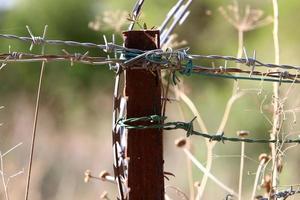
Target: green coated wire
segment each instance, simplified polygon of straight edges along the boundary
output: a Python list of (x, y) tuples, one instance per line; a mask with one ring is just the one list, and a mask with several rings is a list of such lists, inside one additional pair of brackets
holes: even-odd
[[(277, 143), (275, 142), (284, 143), (300, 143), (300, 139), (288, 139), (284, 140), (278, 139), (280, 140), (273, 139), (275, 140), (263, 139), (250, 139), (246, 138), (228, 137), (224, 136), (224, 133), (220, 134), (208, 134), (195, 131), (193, 127), (193, 122), (196, 118), (196, 117), (192, 120), (189, 122), (170, 122), (162, 123), (166, 118), (166, 117), (155, 115), (150, 115), (152, 116), (148, 116), (133, 118), (126, 119), (122, 118), (118, 120), (117, 124), (121, 127), (128, 129), (155, 129), (174, 130), (181, 129), (186, 131), (187, 133), (187, 137), (194, 135), (200, 136), (208, 139), (211, 141), (223, 142), (227, 141), (234, 142), (259, 143)], [(133, 123), (136, 123), (139, 122), (139, 125), (133, 125)], [(147, 122), (147, 125), (141, 124), (143, 122)]]
[(194, 72), (192, 73), (197, 74), (205, 76), (220, 78), (228, 79), (243, 80), (249, 80), (262, 81), (271, 82), (288, 83), (300, 83), (299, 81), (288, 80), (284, 80), (269, 78), (251, 77), (242, 76), (232, 75), (220, 74), (216, 74), (201, 72)]
[[(192, 70), (195, 66), (193, 63), (191, 58), (189, 58), (188, 54), (184, 51), (182, 56), (186, 61), (187, 62), (180, 65), (185, 67), (184, 69), (180, 70), (180, 73), (184, 75), (189, 76), (193, 73), (193, 74), (197, 74), (210, 77), (222, 78), (227, 79), (242, 80), (263, 81), (269, 82), (290, 83), (300, 83), (299, 81), (293, 80), (280, 79), (272, 78), (261, 77), (243, 76), (236, 75), (222, 74), (218, 74), (203, 72), (196, 72)], [(168, 59), (163, 57), (164, 56), (154, 54), (150, 54), (145, 56), (145, 59), (153, 63), (160, 64), (164, 65), (169, 63)], [(124, 52), (126, 58), (130, 60), (130, 59), (140, 55), (140, 53), (126, 52)]]

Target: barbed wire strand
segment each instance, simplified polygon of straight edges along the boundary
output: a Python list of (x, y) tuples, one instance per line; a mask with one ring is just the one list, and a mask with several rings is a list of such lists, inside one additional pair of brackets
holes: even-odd
[[(264, 67), (273, 69), (276, 68), (287, 70), (289, 69), (300, 70), (300, 66), (295, 65), (281, 64), (280, 65), (269, 63), (264, 63), (258, 60), (254, 57), (251, 57), (245, 54), (246, 58), (237, 58), (233, 56), (211, 55), (189, 54), (182, 51), (188, 48), (183, 48), (185, 49), (176, 50), (172, 52), (153, 52), (153, 55), (159, 56), (163, 56), (171, 58), (171, 56), (175, 56), (195, 60), (204, 59), (217, 60), (230, 61), (246, 65), (250, 67)], [(113, 43), (101, 44), (97, 44), (89, 42), (66, 41), (62, 40), (50, 40), (44, 39), (40, 37), (25, 37), (8, 34), (0, 34), (0, 38), (19, 40), (25, 42), (35, 43), (35, 45), (41, 45), (43, 44), (56, 45), (79, 46), (89, 48), (98, 48), (102, 50), (117, 51), (124, 54), (129, 53), (134, 54), (134, 57), (138, 55), (147, 52), (139, 50), (128, 48)], [(150, 57), (150, 55), (147, 56)]]
[[(128, 66), (128, 62), (132, 62), (137, 60), (145, 54), (143, 54), (130, 60), (100, 57), (93, 57), (87, 56), (88, 51), (84, 54), (76, 53), (72, 55), (66, 52), (65, 51), (66, 55), (40, 55), (24, 53), (15, 52), (8, 54), (0, 54), (0, 62), (3, 62), (3, 66), (6, 66), (7, 63), (20, 62), (39, 62), (70, 61), (72, 66), (75, 62), (78, 63), (93, 65), (110, 65), (110, 69), (115, 69), (111, 64), (120, 64), (125, 69), (131, 68)], [(222, 67), (216, 68), (211, 68), (199, 66), (193, 66), (191, 73), (212, 77), (239, 80), (250, 80), (271, 82), (288, 83), (300, 83), (300, 80), (297, 79), (298, 76), (295, 74), (291, 74), (287, 71), (281, 72), (266, 72), (254, 71), (242, 70), (238, 68), (226, 68)], [(132, 69), (154, 69), (154, 68), (175, 70), (183, 72), (187, 70), (186, 66), (182, 65), (178, 66), (174, 65), (155, 65), (151, 68), (148, 68), (147, 65), (132, 65)], [(232, 75), (232, 73), (240, 74), (242, 73), (251, 75), (250, 76)], [(254, 74), (257, 77), (253, 77)], [(272, 78), (265, 78), (270, 77)]]
[(14, 52), (10, 53), (0, 54), (0, 62), (6, 63), (21, 62), (40, 62), (47, 61), (45, 62), (66, 61), (71, 61), (79, 63), (94, 65), (104, 65), (118, 63), (122, 63), (126, 60), (122, 59), (118, 59), (112, 58), (114, 59), (109, 59), (105, 57), (92, 57), (84, 54), (78, 53), (62, 55), (41, 55), (25, 53), (17, 52)]
[(10, 34), (0, 34), (0, 38), (8, 39), (13, 40), (18, 40), (24, 42), (28, 42), (32, 44), (34, 41), (35, 45), (41, 45), (45, 44), (52, 45), (58, 45), (75, 46), (89, 48), (97, 48), (103, 50), (107, 50), (111, 51), (118, 50), (130, 52), (132, 52), (139, 53), (144, 52), (140, 50), (127, 48), (120, 45), (115, 44), (111, 43), (103, 44), (97, 44), (89, 42), (66, 41), (64, 40), (50, 40), (44, 39), (40, 37), (33, 37), (35, 38), (30, 37), (18, 36)]
[[(300, 143), (300, 138), (298, 139), (273, 140), (267, 139), (254, 139), (244, 138), (228, 137), (224, 136), (224, 133), (220, 134), (210, 134), (198, 132), (194, 130), (193, 125), (193, 121), (197, 118), (195, 118), (189, 122), (172, 122), (160, 123), (163, 122), (166, 118), (166, 117), (155, 115), (151, 115), (153, 116), (148, 116), (136, 118), (132, 118), (126, 119), (123, 118), (118, 121), (118, 125), (125, 128), (130, 129), (155, 129), (174, 130), (181, 129), (186, 131), (187, 133), (187, 137), (194, 135), (200, 136), (208, 139), (211, 141), (223, 142), (227, 141), (234, 142), (259, 143), (277, 143), (275, 142), (284, 143)], [(142, 123), (147, 123), (146, 125), (144, 124), (139, 124)]]

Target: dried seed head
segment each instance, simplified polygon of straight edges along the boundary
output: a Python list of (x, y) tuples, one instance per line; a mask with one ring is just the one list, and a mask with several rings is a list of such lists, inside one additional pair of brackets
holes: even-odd
[(241, 131), (237, 131), (237, 135), (240, 137), (246, 137), (251, 133), (249, 131), (243, 130), (239, 130)]
[(86, 170), (84, 174), (85, 176), (84, 181), (85, 183), (89, 182), (89, 181), (91, 177), (91, 171), (90, 170)]
[(180, 138), (176, 140), (175, 141), (175, 145), (180, 148), (186, 147), (185, 146), (187, 142), (185, 138)]
[(99, 178), (104, 179), (107, 177), (105, 176), (110, 176), (110, 173), (106, 171), (101, 171), (99, 175)]
[(108, 200), (109, 199), (108, 194), (109, 193), (105, 191), (101, 194), (100, 199), (104, 199)]
[(265, 188), (266, 192), (269, 193), (271, 192), (272, 186), (272, 180), (271, 175), (267, 174), (268, 175), (265, 175), (262, 186), (260, 187)]
[(270, 157), (265, 153), (261, 153), (263, 154), (260, 154), (258, 160), (259, 158), (260, 163), (262, 161), (264, 161), (264, 164), (269, 161)]
[(211, 16), (212, 15), (212, 11), (210, 10), (206, 10), (205, 13), (207, 16)]
[(202, 184), (198, 181), (194, 183), (194, 187), (200, 187), (201, 185)]
[(283, 164), (281, 163), (277, 165), (277, 170), (280, 174), (282, 172), (283, 168)]
[(277, 161), (277, 170), (280, 174), (282, 172), (283, 166), (283, 161), (281, 157), (279, 157)]

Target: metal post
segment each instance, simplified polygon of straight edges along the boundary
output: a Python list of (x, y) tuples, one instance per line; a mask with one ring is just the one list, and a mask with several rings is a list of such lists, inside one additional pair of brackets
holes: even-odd
[[(149, 129), (139, 130), (135, 129), (133, 130), (128, 130), (126, 156), (128, 160), (128, 178), (129, 200), (141, 200), (145, 199), (154, 200), (164, 200), (164, 194), (163, 149), (163, 144), (162, 129)], [(161, 89), (160, 70), (154, 71), (139, 69), (127, 69), (125, 72), (125, 95), (127, 98), (127, 118), (139, 117), (153, 115), (161, 115), (161, 109), (162, 105), (161, 100)], [(125, 42), (125, 47), (143, 50), (151, 50), (159, 48), (159, 31), (155, 30), (144, 30), (140, 31), (128, 31), (123, 33)], [(132, 65), (140, 65), (143, 63), (139, 62)], [(138, 125), (141, 123), (137, 123), (134, 125)]]

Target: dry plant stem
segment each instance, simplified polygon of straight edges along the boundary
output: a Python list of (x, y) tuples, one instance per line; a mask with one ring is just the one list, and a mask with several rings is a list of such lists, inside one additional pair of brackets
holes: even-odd
[[(279, 108), (280, 110), (279, 99), (279, 83), (273, 83), (273, 94), (274, 98), (273, 109), (273, 122), (272, 131), (270, 135), (270, 139), (276, 139), (276, 136), (279, 134), (280, 130), (280, 115)], [(279, 47), (279, 39), (278, 35), (279, 19), (278, 2), (277, 0), (273, 0), (273, 10), (274, 14), (273, 31), (273, 37), (275, 53), (275, 64), (279, 64), (280, 60), (279, 59), (280, 52)], [(276, 143), (270, 145), (272, 158), (272, 186), (275, 190), (275, 193), (278, 183), (278, 175), (276, 157)]]
[[(241, 97), (244, 93), (238, 93), (238, 83), (239, 82), (235, 81), (233, 87), (233, 93), (226, 106), (224, 114), (217, 133), (221, 134), (224, 130), (233, 104), (237, 99)], [(211, 170), (213, 159), (213, 149), (215, 145), (215, 142), (211, 142), (208, 140), (206, 140), (207, 152), (206, 158), (207, 156), (206, 168), (209, 172)], [(238, 58), (242, 57), (243, 49), (244, 32), (242, 29), (238, 29), (238, 47), (237, 56)], [(198, 189), (198, 193), (196, 199), (197, 200), (203, 199), (202, 198), (207, 183), (208, 177), (204, 175), (201, 181), (200, 187)]]
[[(187, 164), (188, 180), (189, 184), (190, 198), (188, 199), (193, 200), (194, 200), (195, 196), (195, 193), (193, 181), (193, 176), (192, 165), (191, 160), (187, 158), (186, 160)], [(191, 146), (190, 148), (190, 145), (188, 147), (190, 151)]]
[[(197, 118), (196, 119), (199, 125), (200, 129), (204, 132), (208, 132), (208, 131), (201, 116), (197, 110), (196, 106), (194, 104), (187, 95), (186, 95), (176, 87), (174, 89), (176, 94), (180, 97), (180, 98), (188, 107)], [(222, 133), (224, 129), (228, 119), (232, 106), (237, 99), (238, 99), (245, 94), (242, 92), (237, 93), (237, 94), (232, 96), (229, 100), (227, 104), (221, 124), (218, 130), (218, 133)], [(206, 140), (207, 151), (207, 155), (206, 168), (209, 173), (212, 166), (213, 156), (213, 151), (214, 145), (217, 143), (213, 142), (209, 142), (209, 140)], [(202, 198), (206, 185), (208, 178), (207, 174), (204, 174), (199, 188), (198, 189), (197, 195), (195, 199), (199, 200)]]
[(5, 195), (5, 199), (8, 200), (9, 200), (8, 190), (4, 175), (4, 171), (3, 156), (1, 152), (0, 153), (0, 167), (1, 171), (0, 174), (1, 172), (1, 177), (3, 185)]
[[(186, 158), (187, 166), (188, 179), (189, 187), (190, 196), (190, 200), (194, 200), (195, 196), (194, 186), (193, 177), (192, 164), (190, 159), (188, 158)], [(183, 120), (185, 121), (185, 119), (183, 111), (181, 106), (179, 105), (181, 104), (177, 104), (179, 112)], [(188, 139), (188, 143), (187, 147), (191, 152), (191, 143)]]
[[(227, 121), (228, 121), (230, 112), (235, 101), (244, 95), (244, 92), (238, 92), (231, 97), (227, 103), (223, 117), (223, 118), (217, 132), (218, 134), (222, 134), (224, 131)], [(211, 170), (213, 158), (213, 149), (216, 143), (217, 142), (211, 142), (208, 140), (206, 140), (207, 151), (207, 155), (206, 168), (209, 172)], [(208, 178), (206, 174), (204, 174), (199, 188), (198, 189), (198, 193), (196, 199), (197, 200), (203, 199), (202, 198), (207, 182)]]
[(166, 193), (165, 195), (165, 200), (172, 200)]
[[(208, 130), (202, 118), (195, 105), (187, 95), (183, 92), (176, 86), (175, 88), (174, 86), (174, 91), (176, 95), (177, 96), (186, 104), (193, 114), (193, 115), (197, 117), (196, 120), (199, 126), (201, 131), (206, 132), (208, 132)], [(210, 170), (211, 166), (213, 154), (210, 143), (207, 139), (206, 141), (207, 149), (207, 163), (211, 165), (206, 165), (206, 168)], [(201, 199), (201, 197), (203, 193), (202, 184), (201, 185), (198, 189), (197, 195), (195, 198), (197, 200)], [(190, 192), (192, 196), (189, 198), (194, 198), (194, 193), (193, 188)], [(204, 173), (204, 177), (206, 177), (206, 182), (208, 178)], [(188, 160), (190, 160), (189, 158)], [(202, 180), (203, 182), (203, 179)], [(192, 184), (193, 186), (193, 183)]]
[(39, 110), (40, 94), (42, 83), (43, 76), (44, 70), (45, 62), (43, 62), (42, 65), (40, 73), (39, 83), (37, 96), (36, 103), (35, 114), (34, 119), (32, 136), (31, 145), (30, 156), (29, 161), (29, 165), (27, 175), (27, 181), (25, 195), (25, 200), (28, 200), (29, 190), (30, 182), (31, 178), (32, 164), (33, 160), (33, 156), (35, 144), (36, 133), (37, 125)]
[(197, 167), (199, 169), (209, 178), (214, 182), (220, 187), (226, 191), (230, 194), (231, 194), (237, 197), (238, 195), (235, 191), (224, 184), (213, 175), (198, 161), (191, 153), (187, 148), (183, 148), (183, 150), (188, 157)]
[(240, 167), (239, 182), (239, 188), (238, 192), (239, 194), (238, 199), (241, 200), (242, 200), (242, 190), (243, 176), (244, 164), (245, 148), (245, 142), (241, 142), (241, 152)]
[[(35, 143), (36, 134), (38, 118), (40, 102), (40, 96), (43, 78), (44, 71), (45, 65), (45, 61), (42, 62), (42, 63), (39, 80), (37, 92), (36, 104), (35, 111), (33, 126), (31, 144), (30, 154), (28, 170), (27, 174), (27, 178), (25, 194), (25, 200), (28, 200), (30, 183), (31, 177), (32, 166)], [(47, 29), (47, 26), (45, 26), (43, 36), (43, 38), (45, 38)], [(42, 54), (44, 54), (45, 46), (43, 46), (42, 49)]]
[(4, 153), (3, 152), (2, 157), (4, 157), (8, 154), (14, 150), (18, 147), (22, 145), (24, 143), (21, 142), (19, 143)]
[(244, 41), (243, 43), (244, 39), (244, 31), (242, 30), (238, 30), (238, 47), (237, 58), (241, 58), (243, 53), (243, 45)]
[(174, 186), (167, 186), (165, 187), (166, 189), (169, 188), (175, 190), (176, 194), (182, 198), (179, 199), (185, 200), (189, 200), (188, 196), (182, 191), (178, 188)]
[(263, 159), (262, 159), (259, 164), (257, 169), (254, 183), (253, 188), (252, 194), (251, 196), (251, 200), (255, 199), (255, 195), (259, 179), (259, 178), (261, 174), (261, 172), (265, 164), (265, 160)]
[(174, 87), (174, 91), (176, 95), (177, 96), (186, 104), (193, 114), (193, 115), (197, 117), (196, 120), (199, 126), (200, 130), (207, 133), (208, 131), (204, 122), (202, 118), (195, 105), (187, 95), (179, 89), (177, 88), (179, 87)]

